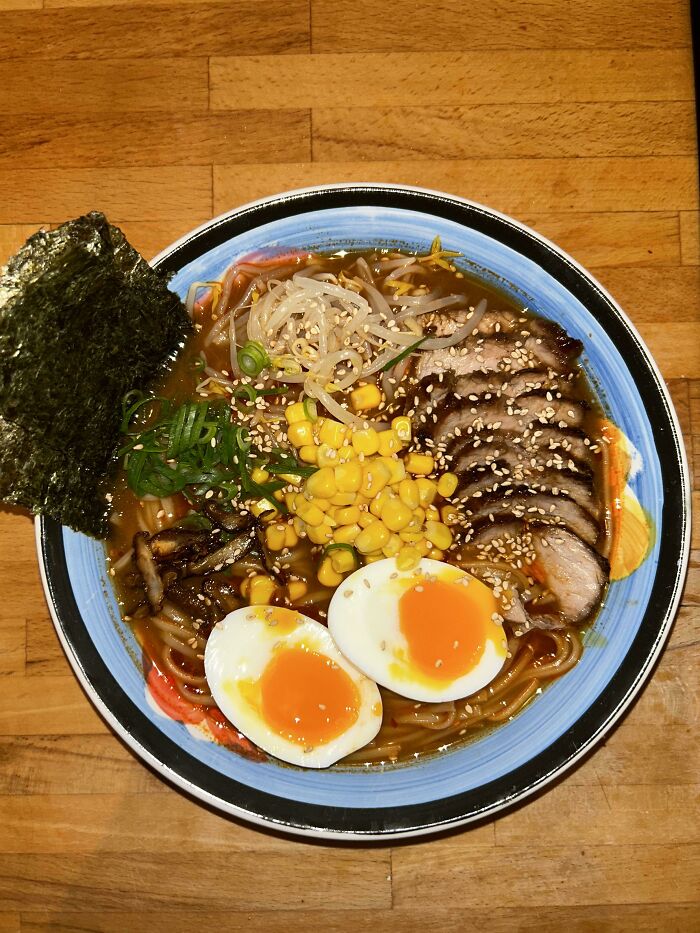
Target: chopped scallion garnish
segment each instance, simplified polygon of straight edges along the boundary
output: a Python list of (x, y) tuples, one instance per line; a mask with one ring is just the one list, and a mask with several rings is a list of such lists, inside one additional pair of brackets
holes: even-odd
[(237, 360), (242, 372), (251, 377), (259, 375), (264, 369), (270, 366), (271, 361), (264, 348), (258, 341), (248, 341), (237, 351)]

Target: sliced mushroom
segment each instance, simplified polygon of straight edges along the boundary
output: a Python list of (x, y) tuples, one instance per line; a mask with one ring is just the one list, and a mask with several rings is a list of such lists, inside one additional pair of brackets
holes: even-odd
[(147, 532), (136, 532), (133, 541), (136, 563), (144, 581), (147, 597), (153, 613), (159, 612), (162, 607), (164, 596), (164, 589), (149, 542)]

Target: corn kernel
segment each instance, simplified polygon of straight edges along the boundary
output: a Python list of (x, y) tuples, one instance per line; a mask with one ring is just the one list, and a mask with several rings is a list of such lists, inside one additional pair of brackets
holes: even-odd
[(398, 533), (401, 540), (405, 543), (417, 546), (420, 542), (424, 540), (424, 536), (421, 532), (407, 531), (402, 531)]
[(362, 512), (358, 523), (362, 529), (363, 529), (376, 522), (380, 520), (372, 514), (368, 512)]
[(389, 485), (397, 485), (406, 478), (406, 473), (403, 461), (396, 457), (387, 457), (383, 456), (377, 460), (388, 468), (390, 473)]
[(458, 477), (452, 473), (446, 472), (439, 477), (437, 484), (437, 491), (440, 496), (447, 498), (453, 495), (457, 488), (459, 481)]
[(441, 507), (439, 511), (441, 520), (444, 524), (449, 526), (458, 524), (461, 518), (460, 512), (454, 505), (446, 504)]
[(335, 496), (332, 497), (330, 501), (333, 506), (340, 507), (348, 507), (356, 504), (356, 494), (352, 492), (337, 492)]
[(387, 544), (381, 549), (385, 557), (396, 557), (403, 545), (397, 534), (392, 534)]
[(299, 457), (301, 461), (305, 463), (316, 464), (317, 462), (318, 449), (315, 444), (308, 444), (300, 447), (299, 452)]
[(326, 513), (324, 517), (323, 525), (332, 528), (338, 527), (338, 523), (330, 514)]
[(388, 486), (385, 486), (379, 493), (370, 503), (369, 510), (375, 516), (380, 517), (385, 506), (393, 496)]
[(426, 557), (433, 548), (429, 541), (428, 541), (423, 537), (420, 541), (416, 543), (416, 547), (421, 557)]
[(400, 550), (396, 556), (396, 565), (398, 570), (403, 571), (408, 571), (417, 567), (419, 563), (421, 555), (417, 549), (408, 545), (404, 545)]
[(313, 544), (324, 545), (330, 542), (333, 538), (334, 530), (327, 525), (323, 524), (319, 526), (307, 526), (307, 535), (309, 539)]
[(335, 475), (336, 485), (339, 492), (346, 492), (355, 493), (359, 490), (362, 483), (363, 473), (362, 466), (358, 463), (349, 463), (341, 464), (335, 467)]
[(305, 420), (290, 424), (287, 430), (288, 439), (295, 447), (299, 448), (303, 446), (309, 445), (314, 443), (313, 427), (311, 421)]
[(398, 437), (392, 429), (380, 432), (378, 438), (379, 452), (382, 457), (389, 457), (401, 449), (401, 444)]
[(315, 498), (331, 499), (335, 495), (337, 491), (335, 475), (333, 468), (329, 467), (322, 467), (308, 478), (305, 485), (305, 492)]
[(250, 579), (246, 577), (241, 583), (239, 589), (240, 589), (240, 593), (243, 598), (247, 600), (249, 595), (250, 589)]
[(398, 491), (400, 499), (406, 506), (412, 510), (418, 509), (420, 503), (419, 490), (416, 481), (411, 479), (404, 479), (399, 482)]
[(328, 557), (330, 558), (333, 569), (339, 574), (350, 573), (356, 568), (356, 559), (354, 554), (344, 548), (338, 548), (329, 552)]
[(295, 510), (295, 505), (296, 493), (292, 492), (287, 492), (284, 497), (284, 501), (286, 506), (288, 510), (294, 512)]
[(271, 551), (281, 551), (285, 545), (285, 525), (281, 523), (269, 524), (265, 530), (265, 538), (267, 546)]
[(295, 512), (302, 518), (306, 525), (317, 527), (323, 523), (324, 514), (317, 504), (309, 502), (301, 494), (297, 494), (295, 501)]
[(333, 540), (338, 543), (342, 543), (353, 544), (356, 538), (362, 529), (358, 522), (341, 526), (335, 529), (333, 533)]
[(294, 530), (299, 537), (303, 537), (306, 536), (306, 527), (302, 519), (296, 516), (295, 516), (293, 520), (293, 526)]
[(321, 563), (317, 575), (318, 580), (323, 586), (330, 587), (337, 587), (342, 581), (343, 577), (334, 570), (330, 558), (324, 558)]
[(363, 454), (366, 456), (370, 456), (378, 452), (379, 448), (379, 435), (375, 428), (370, 428), (355, 430), (352, 434), (352, 446), (357, 454)]
[(442, 550), (446, 550), (451, 546), (453, 539), (452, 533), (448, 527), (440, 522), (432, 521), (426, 521), (425, 530), (425, 535), (427, 539), (434, 547)]
[(272, 496), (275, 500), (279, 502), (283, 502), (284, 500), (284, 494), (282, 490), (281, 489), (274, 492), (273, 492)]
[(367, 555), (382, 548), (389, 542), (391, 535), (386, 526), (380, 521), (374, 520), (372, 524), (362, 530), (355, 540), (354, 545), (360, 553)]
[(425, 476), (434, 471), (434, 459), (431, 455), (412, 452), (406, 457), (404, 464), (407, 472), (416, 475)]
[(351, 524), (359, 521), (362, 514), (357, 506), (354, 505), (336, 509), (334, 516), (339, 525)]
[(251, 478), (254, 482), (260, 484), (265, 483), (270, 479), (270, 474), (265, 470), (256, 466), (251, 472)]
[(249, 588), (249, 594), (248, 598), (250, 605), (269, 605), (277, 585), (273, 579), (265, 575), (255, 575), (250, 579)]
[(415, 481), (418, 489), (420, 504), (424, 508), (431, 505), (437, 493), (437, 486), (433, 481), (421, 477)]
[(302, 402), (297, 402), (287, 406), (285, 413), (285, 417), (289, 425), (308, 420), (307, 415)]
[(432, 505), (425, 508), (425, 514), (424, 521), (426, 522), (430, 521), (437, 522), (441, 522), (441, 516), (439, 511), (436, 506)]
[(293, 603), (305, 596), (308, 590), (307, 582), (300, 580), (298, 581), (292, 581), (287, 584), (287, 588), (289, 599)]
[(382, 520), (389, 530), (393, 532), (397, 532), (407, 527), (413, 518), (413, 514), (409, 508), (396, 496), (392, 496), (383, 509), (381, 515)]
[(285, 531), (284, 544), (285, 548), (291, 548), (298, 544), (298, 535), (292, 523), (287, 523), (285, 526)]
[(365, 565), (384, 559), (384, 555), (382, 551), (365, 555), (364, 555), (363, 559)]
[(249, 509), (252, 514), (256, 517), (261, 517), (270, 512), (270, 517), (274, 517), (277, 511), (277, 510), (267, 499), (261, 499), (250, 504)]
[(375, 461), (371, 463), (364, 465), (362, 469), (362, 483), (360, 487), (361, 494), (365, 495), (369, 498), (376, 496), (388, 483), (390, 476), (388, 468), (381, 462)]
[(317, 463), (319, 467), (333, 467), (340, 463), (339, 451), (335, 448), (327, 444), (320, 444), (317, 448)]
[(335, 449), (340, 449), (345, 441), (347, 436), (348, 429), (345, 425), (331, 419), (324, 419), (324, 420), (317, 434), (320, 444), (327, 444)]
[(367, 384), (353, 390), (350, 394), (351, 404), (355, 411), (367, 410), (376, 408), (380, 403), (382, 399), (381, 393), (378, 387), (374, 384)]
[(302, 478), (298, 474), (288, 473), (283, 473), (281, 474), (277, 474), (278, 478), (292, 485), (297, 486), (302, 484)]
[(402, 444), (404, 446), (410, 442), (412, 435), (412, 426), (411, 419), (406, 416), (396, 416), (391, 422), (393, 430)]
[(444, 551), (434, 547), (431, 547), (426, 556), (431, 559), (436, 560), (443, 560), (445, 555), (444, 556)]
[(358, 455), (349, 442), (343, 445), (338, 451), (338, 459), (340, 463), (348, 462), (357, 458)]

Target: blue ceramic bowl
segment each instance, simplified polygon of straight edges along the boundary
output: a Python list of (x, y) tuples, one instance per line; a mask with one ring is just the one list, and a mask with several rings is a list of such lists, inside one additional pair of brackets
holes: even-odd
[(110, 725), (143, 758), (182, 789), (232, 815), (293, 832), (366, 839), (414, 835), (462, 824), (491, 814), (537, 790), (573, 764), (603, 736), (627, 708), (649, 675), (667, 638), (678, 603), (688, 557), (688, 479), (679, 427), (658, 370), (628, 319), (611, 298), (576, 262), (543, 238), (509, 218), (465, 200), (416, 188), (343, 185), (288, 193), (251, 204), (212, 220), (161, 253), (153, 263), (173, 274), (171, 287), (184, 297), (190, 281), (218, 279), (235, 258), (258, 250), (368, 248), (393, 245), (424, 252), (438, 233), (446, 247), (462, 252), (465, 268), (497, 286), (584, 342), (583, 364), (609, 417), (624, 430), (642, 455), (643, 468), (632, 481), (634, 492), (652, 519), (656, 533), (653, 551), (634, 575), (613, 585), (587, 639), (588, 645), (578, 666), (551, 685), (513, 720), (459, 747), (414, 763), (361, 770), (338, 767), (319, 772), (245, 760), (225, 748), (196, 739), (185, 727), (158, 714), (146, 700), (140, 654), (130, 629), (121, 620), (105, 564), (104, 545), (45, 519), (38, 522), (38, 547), (48, 601), (65, 651), (87, 694)]

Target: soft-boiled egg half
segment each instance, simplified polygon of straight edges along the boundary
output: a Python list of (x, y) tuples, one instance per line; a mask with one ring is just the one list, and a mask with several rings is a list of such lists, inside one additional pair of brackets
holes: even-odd
[(212, 695), (220, 709), (236, 728), (266, 752), (289, 763), (310, 768), (324, 768), (362, 747), (375, 737), (382, 722), (382, 702), (377, 686), (340, 653), (327, 628), (301, 613), (281, 607), (253, 606), (235, 610), (214, 626), (205, 649), (205, 672)]
[(334, 593), (328, 612), (329, 630), (340, 651), (371, 679), (402, 696), (422, 702), (441, 702), (465, 697), (480, 690), (497, 676), (507, 656), (507, 643), (496, 598), (489, 587), (463, 570), (439, 561), (423, 558), (414, 570), (398, 571), (394, 558), (369, 563), (347, 577)]

